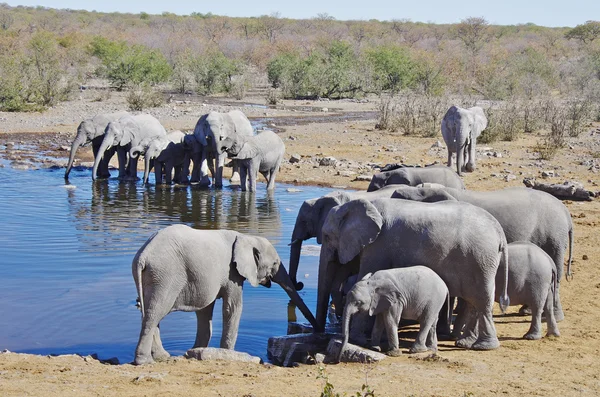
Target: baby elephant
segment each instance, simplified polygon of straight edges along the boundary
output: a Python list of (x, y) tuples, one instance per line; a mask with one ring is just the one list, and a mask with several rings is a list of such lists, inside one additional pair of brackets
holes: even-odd
[[(518, 241), (508, 244), (509, 271), (508, 294), (512, 305), (527, 305), (531, 308), (532, 314), (531, 327), (525, 335), (524, 339), (536, 340), (541, 338), (542, 334), (541, 326), (542, 312), (546, 315), (548, 327), (546, 335), (560, 336), (553, 308), (557, 282), (555, 264), (551, 257), (539, 247), (529, 242)], [(501, 268), (496, 277), (496, 286), (501, 285)], [(498, 301), (498, 294), (499, 290), (497, 287), (495, 300)]]
[(436, 325), (441, 308), (449, 299), (448, 289), (443, 280), (431, 269), (423, 266), (413, 266), (411, 267), (376, 271), (373, 275), (367, 274), (363, 279), (356, 283), (347, 296), (342, 321), (342, 329), (344, 340), (340, 355), (348, 341), (350, 320), (351, 316), (359, 312), (367, 312), (371, 316), (375, 315), (376, 319), (372, 334), (372, 346), (379, 346), (383, 326), (385, 328), (390, 347), (387, 354), (393, 356), (400, 355), (398, 336), (398, 325), (401, 318), (419, 321), (420, 328), (414, 344), (410, 349), (408, 353), (415, 353), (430, 350), (437, 351)]
[(267, 130), (260, 132), (254, 136), (237, 136), (233, 138), (229, 137), (224, 140), (221, 144), (221, 150), (226, 151), (233, 159), (237, 161), (240, 167), (240, 183), (242, 191), (246, 191), (246, 187), (251, 192), (256, 190), (256, 182), (258, 171), (267, 179), (267, 190), (272, 190), (275, 186), (275, 178), (278, 171), (285, 152), (285, 145), (279, 136), (272, 131)]

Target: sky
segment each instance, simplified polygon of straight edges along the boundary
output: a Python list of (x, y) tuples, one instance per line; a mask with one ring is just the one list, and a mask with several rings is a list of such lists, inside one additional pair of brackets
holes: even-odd
[(457, 2), (438, 0), (421, 1), (409, 0), (365, 0), (361, 1), (323, 0), (276, 1), (272, 0), (252, 2), (247, 0), (218, 0), (214, 1), (188, 0), (155, 1), (147, 0), (105, 0), (101, 1), (59, 0), (8, 1), (2, 0), (10, 5), (41, 6), (56, 8), (84, 9), (105, 12), (119, 12), (160, 14), (165, 11), (185, 16), (193, 12), (210, 13), (235, 17), (248, 17), (278, 13), (281, 17), (297, 19), (311, 18), (323, 13), (329, 14), (338, 20), (376, 20), (409, 19), (415, 22), (456, 23), (467, 17), (483, 17), (492, 24), (509, 25), (531, 23), (542, 26), (561, 27), (573, 27), (588, 20), (600, 20), (600, 0), (468, 0)]

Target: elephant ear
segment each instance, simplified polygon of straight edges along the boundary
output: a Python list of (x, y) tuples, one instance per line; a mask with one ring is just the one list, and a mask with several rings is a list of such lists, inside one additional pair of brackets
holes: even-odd
[(322, 244), (322, 232), (326, 218), (332, 208), (333, 208), (343, 203), (339, 202), (339, 198), (334, 195), (327, 195), (316, 200), (313, 209), (312, 215), (313, 213), (314, 217), (309, 221), (312, 223), (311, 228), (315, 232), (317, 241), (318, 244)]
[(234, 158), (242, 160), (247, 159), (251, 159), (257, 157), (259, 154), (259, 150), (257, 146), (249, 142), (245, 142), (242, 146), (242, 147), (238, 153)]
[(207, 119), (208, 114), (204, 114), (206, 115), (201, 116), (196, 125), (193, 134), (196, 139), (201, 145), (206, 146), (207, 146), (207, 142), (206, 137), (208, 132), (207, 129), (208, 128), (206, 119)]
[(339, 260), (341, 264), (345, 264), (349, 262), (359, 254), (364, 247), (372, 243), (380, 233), (383, 222), (382, 216), (372, 203), (364, 199), (358, 199), (339, 206), (332, 209), (328, 215), (322, 230), (323, 236), (330, 235), (338, 237), (335, 240), (339, 242), (337, 248)]
[(250, 282), (251, 285), (255, 287), (259, 285), (258, 274), (258, 265), (260, 257), (260, 252), (252, 243), (250, 238), (242, 235), (238, 235), (233, 245), (232, 261), (240, 275)]
[(132, 143), (139, 129), (139, 127), (135, 120), (131, 117), (125, 117), (119, 120), (122, 131), (122, 137), (120, 141), (120, 145), (123, 146)]
[(226, 113), (227, 114), (222, 114), (222, 118), (223, 130), (226, 131), (226, 136), (230, 136), (232, 134), (236, 134), (236, 126), (230, 114)]
[(470, 109), (473, 113), (474, 117), (472, 131), (472, 136), (476, 139), (487, 126), (487, 119), (484, 112), (482, 108), (478, 107), (475, 107)]
[(369, 311), (370, 316), (376, 315), (390, 309), (392, 305), (392, 301), (390, 296), (382, 289), (384, 288), (376, 287), (372, 288), (370, 296), (371, 300)]

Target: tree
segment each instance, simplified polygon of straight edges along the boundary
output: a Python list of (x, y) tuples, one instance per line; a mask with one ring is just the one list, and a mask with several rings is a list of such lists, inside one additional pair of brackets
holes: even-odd
[(586, 44), (592, 42), (596, 39), (600, 38), (600, 22), (589, 20), (585, 24), (579, 25), (565, 33), (565, 38), (570, 39), (576, 39)]
[(482, 17), (469, 17), (464, 19), (458, 24), (456, 32), (458, 37), (464, 44), (469, 52), (474, 56), (478, 54), (488, 37), (488, 31), (489, 23)]
[(276, 12), (269, 15), (264, 15), (258, 18), (259, 25), (258, 29), (263, 33), (265, 37), (271, 44), (275, 43), (277, 37), (283, 29), (285, 25), (284, 21), (281, 18), (279, 13)]

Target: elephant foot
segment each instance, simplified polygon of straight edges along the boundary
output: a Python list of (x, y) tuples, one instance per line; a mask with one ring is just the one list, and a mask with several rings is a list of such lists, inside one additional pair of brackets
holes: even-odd
[(428, 351), (427, 347), (423, 345), (421, 345), (413, 344), (413, 345), (409, 350), (409, 354), (421, 353), (424, 352)]
[(552, 331), (548, 330), (547, 334), (546, 332), (546, 337), (560, 337), (560, 332), (558, 330), (554, 330)]
[(382, 352), (382, 350), (380, 346), (378, 345), (377, 345), (370, 346), (370, 349), (377, 352)]
[(230, 178), (230, 183), (233, 185), (240, 185), (240, 179), (239, 175), (235, 174)]
[(523, 305), (519, 310), (519, 315), (523, 316), (527, 316), (532, 314), (532, 312), (528, 305)]
[(523, 339), (530, 340), (537, 340), (541, 339), (541, 332), (527, 332), (523, 337)]
[(497, 349), (500, 345), (499, 340), (496, 338), (487, 338), (485, 339), (481, 339), (476, 341), (471, 347), (471, 349), (476, 350), (492, 350)]
[(134, 365), (141, 365), (152, 364), (155, 362), (154, 361), (151, 356), (136, 356), (133, 362)]
[(472, 348), (472, 347), (476, 341), (476, 337), (474, 336), (468, 336), (457, 339), (455, 343), (455, 346), (468, 349)]
[(562, 309), (557, 309), (555, 308), (554, 316), (556, 322), (560, 322), (564, 320), (564, 311), (563, 313)]
[(152, 356), (154, 360), (158, 362), (167, 360), (167, 359), (171, 357), (169, 353), (166, 350), (162, 349), (161, 351), (153, 352), (152, 351)]
[(400, 357), (402, 354), (401, 350), (397, 348), (395, 349), (390, 350), (386, 352), (385, 353), (385, 354), (391, 357)]

